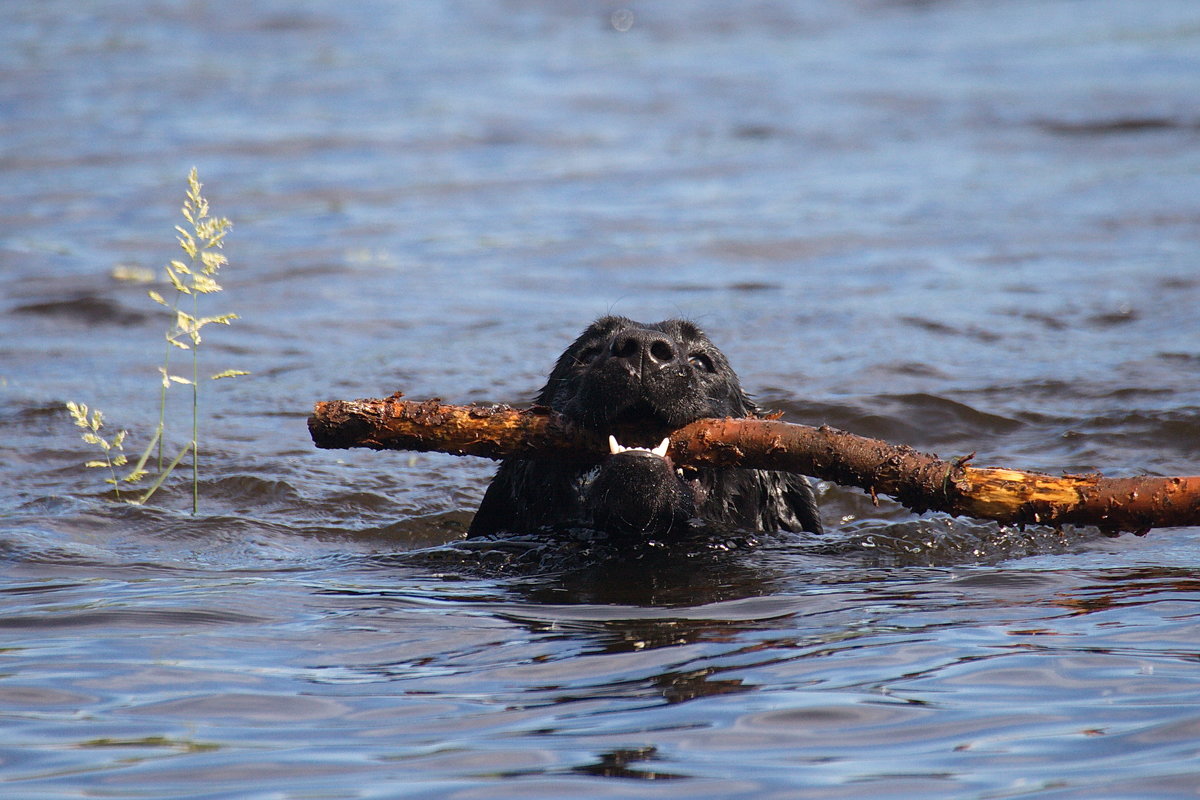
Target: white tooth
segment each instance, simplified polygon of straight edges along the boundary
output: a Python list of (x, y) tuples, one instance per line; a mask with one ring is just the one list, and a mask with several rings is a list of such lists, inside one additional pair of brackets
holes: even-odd
[(661, 443), (657, 447), (652, 449), (651, 452), (660, 457), (665, 457), (670, 444), (669, 437), (663, 439)]
[(620, 445), (612, 434), (608, 438), (610, 454), (618, 454), (625, 451), (626, 448)]

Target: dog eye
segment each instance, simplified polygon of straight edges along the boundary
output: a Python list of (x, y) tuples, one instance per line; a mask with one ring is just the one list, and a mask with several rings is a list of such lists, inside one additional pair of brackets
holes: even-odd
[(692, 353), (688, 359), (688, 363), (692, 366), (704, 372), (711, 373), (715, 371), (712, 360), (705, 353)]
[(589, 347), (580, 352), (575, 358), (577, 365), (583, 366), (591, 363), (598, 357), (601, 351), (599, 347)]

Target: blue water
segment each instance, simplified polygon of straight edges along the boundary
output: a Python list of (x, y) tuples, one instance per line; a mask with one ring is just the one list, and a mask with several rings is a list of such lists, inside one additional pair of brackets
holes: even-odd
[[(314, 401), (404, 393), (459, 402), (528, 402), (563, 347), (596, 315), (694, 318), (724, 350), (759, 401), (800, 423), (826, 424), (986, 465), (1127, 475), (1200, 473), (1200, 7), (1189, 0), (1125, 3), (1048, 0), (823, 3), (385, 2), (41, 2), (0, 8), (0, 797), (29, 798), (709, 797), (714, 798), (1194, 798), (1200, 785), (1200, 527), (1108, 539), (1091, 530), (1004, 529), (981, 521), (920, 516), (849, 487), (819, 486), (828, 544), (779, 543), (694, 561), (634, 561), (555, 572), (511, 568), (500, 555), (456, 548), (494, 465), (442, 455), (315, 450), (304, 425)], [(181, 476), (141, 508), (112, 502), (63, 406), (70, 399), (94, 405), (140, 449), (156, 423), (165, 316), (125, 274), (178, 258), (173, 229), (193, 165), (217, 214), (233, 218), (222, 285), (205, 313), (238, 312), (230, 328), (206, 329), (203, 369), (253, 373), (204, 387), (199, 516)], [(173, 448), (191, 420), (186, 394), (172, 388)]]

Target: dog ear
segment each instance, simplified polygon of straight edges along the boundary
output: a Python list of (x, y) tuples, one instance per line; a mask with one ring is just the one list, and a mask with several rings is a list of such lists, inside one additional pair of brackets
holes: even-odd
[(789, 473), (767, 473), (767, 502), (777, 519), (776, 525), (780, 529), (792, 531), (805, 531), (817, 534), (823, 533), (823, 527), (812, 488), (807, 478), (803, 476)]
[(513, 495), (514, 472), (516, 465), (512, 462), (503, 462), (485, 492), (483, 499), (469, 527), (467, 536), (471, 537), (506, 531), (516, 530), (518, 526), (518, 514)]
[(468, 538), (493, 533), (527, 533), (568, 520), (581, 520), (582, 498), (579, 487), (580, 473), (553, 462), (540, 462), (521, 459), (508, 459), (501, 464), (486, 491), (468, 531)]

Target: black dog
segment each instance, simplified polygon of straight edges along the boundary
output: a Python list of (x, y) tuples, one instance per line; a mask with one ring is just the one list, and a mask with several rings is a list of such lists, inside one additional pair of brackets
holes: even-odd
[[(676, 469), (665, 454), (665, 446), (626, 448), (610, 436), (611, 455), (598, 467), (580, 467), (510, 458), (501, 464), (469, 529), (470, 537), (500, 532), (523, 533), (563, 527), (580, 527), (643, 540), (664, 540), (678, 537), (698, 526), (741, 531), (822, 531), (811, 486), (804, 477), (786, 473), (747, 469)], [(742, 389), (725, 356), (690, 322), (675, 319), (647, 325), (613, 315), (597, 320), (562, 354), (536, 401), (601, 434), (617, 423), (651, 421), (676, 428), (704, 417), (761, 417), (760, 411)]]

